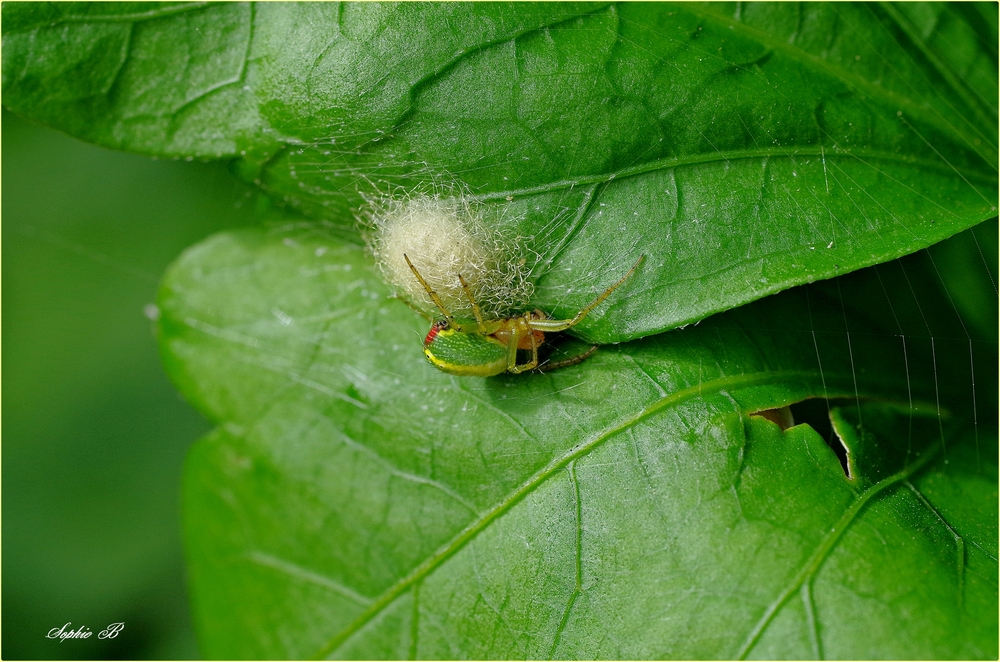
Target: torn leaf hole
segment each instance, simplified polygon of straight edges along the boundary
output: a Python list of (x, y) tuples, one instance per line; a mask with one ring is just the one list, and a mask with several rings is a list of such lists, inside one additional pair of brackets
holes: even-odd
[(830, 418), (830, 409), (838, 405), (839, 401), (820, 398), (811, 398), (788, 406), (796, 424), (807, 424), (815, 430), (824, 440), (837, 456), (845, 475), (849, 480), (853, 480), (848, 463), (848, 450), (844, 442), (832, 426)]
[(848, 459), (848, 450), (842, 439), (836, 432), (830, 420), (830, 409), (838, 405), (837, 401), (820, 398), (811, 398), (788, 406), (754, 412), (750, 415), (764, 418), (776, 424), (783, 431), (795, 425), (806, 424), (813, 428), (833, 451), (837, 457), (847, 478), (852, 480)]
[(791, 410), (789, 407), (783, 407), (781, 408), (771, 409), (755, 412), (751, 415), (764, 418), (776, 424), (783, 431), (795, 425), (795, 419)]

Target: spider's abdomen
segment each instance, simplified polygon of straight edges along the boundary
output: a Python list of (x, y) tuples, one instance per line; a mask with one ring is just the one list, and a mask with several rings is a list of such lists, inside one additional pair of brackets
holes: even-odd
[(452, 328), (439, 328), (435, 334), (433, 326), (425, 341), (425, 357), (437, 368), (447, 373), (462, 376), (492, 376), (505, 372), (507, 368), (507, 348), (497, 340), (486, 335), (475, 333), (464, 333)]

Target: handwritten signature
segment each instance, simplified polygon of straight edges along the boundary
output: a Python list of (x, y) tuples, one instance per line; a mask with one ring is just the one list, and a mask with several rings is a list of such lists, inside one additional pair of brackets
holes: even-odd
[[(81, 625), (75, 629), (71, 628), (71, 623), (68, 622), (60, 628), (53, 628), (47, 633), (46, 637), (52, 639), (59, 639), (60, 643), (68, 639), (86, 639), (91, 637), (94, 633), (86, 626)], [(99, 639), (113, 639), (123, 630), (125, 626), (123, 622), (117, 622), (109, 625), (97, 634)]]

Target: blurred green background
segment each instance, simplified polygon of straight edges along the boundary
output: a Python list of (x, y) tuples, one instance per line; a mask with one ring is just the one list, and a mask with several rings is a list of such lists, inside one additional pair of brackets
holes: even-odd
[[(185, 248), (214, 232), (253, 222), (258, 196), (218, 164), (165, 162), (95, 147), (5, 113), (2, 117), (2, 294), (3, 298), (2, 375), (4, 386), (2, 480), (2, 657), (6, 659), (198, 658), (186, 601), (179, 518), (179, 487), (185, 450), (210, 427), (176, 392), (161, 369), (151, 323), (143, 309), (153, 301), (162, 270)], [(67, 623), (87, 626), (95, 635), (85, 640), (50, 641), (44, 634)], [(125, 630), (115, 639), (100, 641), (95, 633), (115, 621), (125, 622)]]

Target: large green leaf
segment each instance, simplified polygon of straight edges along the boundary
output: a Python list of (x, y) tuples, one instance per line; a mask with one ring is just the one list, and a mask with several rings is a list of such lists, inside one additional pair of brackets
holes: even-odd
[[(479, 379), (449, 377), (428, 365), (418, 351), (425, 322), (388, 294), (358, 248), (337, 243), (314, 225), (219, 235), (188, 251), (167, 275), (159, 300), (161, 341), (168, 370), (181, 388), (219, 427), (189, 456), (185, 488), (186, 532), (194, 605), (205, 654), (212, 657), (503, 658), (684, 658), (783, 657), (994, 658), (997, 654), (997, 504), (995, 434), (939, 413), (936, 399), (950, 403), (929, 343), (882, 333), (820, 290), (795, 289), (687, 328), (602, 350), (586, 363), (551, 373)], [(832, 428), (831, 445), (846, 447), (848, 476), (824, 438), (807, 424), (784, 429), (753, 412), (767, 412), (811, 398), (799, 415)]]
[(488, 206), (506, 233), (524, 237), (538, 285), (533, 303), (559, 316), (577, 309), (605, 285), (607, 270), (623, 269), (644, 252), (643, 287), (577, 327), (580, 335), (603, 342), (631, 339), (675, 327), (797, 284), (836, 275), (917, 250), (997, 213), (997, 5), (675, 4), (310, 3), (117, 5), (4, 3), (3, 102), (13, 109), (102, 144), (164, 156), (240, 159), (240, 170), (290, 205), (352, 232), (352, 213), (364, 203), (360, 195), (438, 185), (463, 189)]

